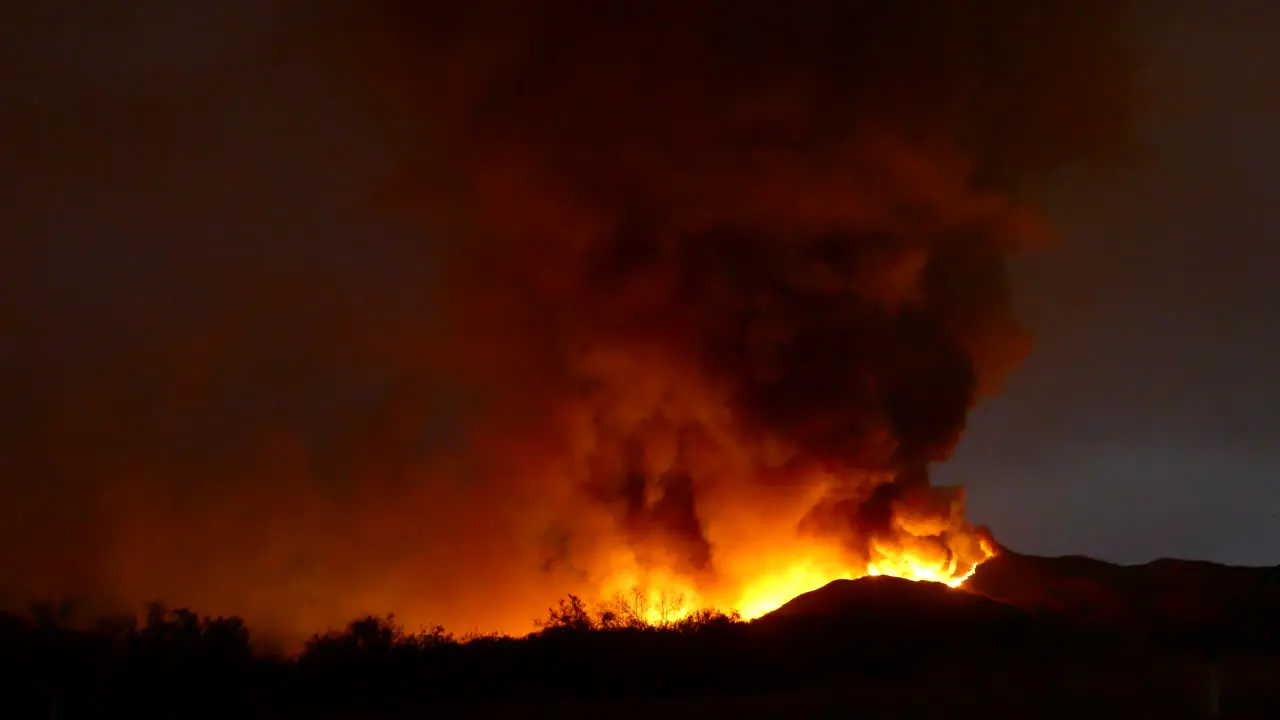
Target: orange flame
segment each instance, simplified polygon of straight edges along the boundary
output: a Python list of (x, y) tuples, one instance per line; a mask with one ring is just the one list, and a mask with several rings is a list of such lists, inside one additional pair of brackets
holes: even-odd
[(799, 595), (818, 589), (835, 580), (877, 576), (890, 576), (918, 582), (935, 582), (958, 588), (973, 575), (981, 564), (996, 554), (992, 544), (980, 536), (966, 535), (946, 547), (913, 538), (914, 543), (872, 543), (873, 559), (858, 567), (839, 561), (831, 549), (818, 547), (802, 558), (767, 558), (740, 584), (738, 593), (726, 596), (703, 595), (695, 584), (668, 573), (649, 573), (642, 583), (635, 572), (618, 574), (606, 585), (605, 596), (624, 598), (631, 606), (641, 608), (639, 615), (651, 624), (658, 625), (678, 621), (701, 608), (712, 607), (726, 612), (737, 611), (743, 619), (755, 619), (775, 610)]
[(977, 555), (969, 555), (970, 560), (955, 552), (939, 553), (887, 548), (879, 545), (875, 546), (876, 559), (860, 570), (851, 568), (839, 569), (804, 561), (794, 564), (784, 572), (765, 575), (750, 584), (742, 595), (737, 607), (745, 619), (754, 619), (774, 610), (799, 595), (819, 588), (837, 579), (853, 579), (869, 576), (890, 576), (910, 580), (942, 583), (954, 588), (959, 587), (974, 574), (980, 565), (995, 554), (991, 545), (985, 539), (977, 538)]

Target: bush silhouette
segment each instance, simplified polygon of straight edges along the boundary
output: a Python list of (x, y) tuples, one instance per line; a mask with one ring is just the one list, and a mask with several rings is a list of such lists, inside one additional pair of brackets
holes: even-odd
[[(805, 625), (809, 630), (781, 632), (767, 623), (745, 623), (738, 615), (710, 609), (687, 611), (681, 597), (649, 598), (636, 591), (593, 605), (573, 594), (560, 601), (521, 638), (473, 633), (456, 636), (438, 625), (408, 630), (391, 614), (358, 618), (339, 629), (313, 635), (294, 658), (258, 652), (249, 629), (240, 618), (203, 616), (190, 609), (150, 603), (140, 617), (105, 617), (77, 624), (75, 602), (32, 603), (25, 614), (0, 614), (0, 659), (8, 670), (0, 675), (0, 717), (47, 717), (55, 706), (59, 717), (240, 717), (258, 712), (286, 716), (397, 708), (423, 710), (459, 703), (524, 702), (532, 697), (733, 693), (753, 693), (832, 682), (832, 678), (883, 676), (906, 656), (917, 657), (911, 666), (944, 661), (955, 652), (922, 652), (935, 637), (876, 636), (876, 622), (859, 623), (858, 637), (831, 637), (838, 624)], [(979, 662), (983, 652), (1013, 653), (1023, 664), (1063, 656), (1044, 653), (1044, 647), (1077, 648), (1071, 652), (1097, 653), (1149, 643), (1149, 652), (1277, 652), (1275, 636), (1258, 630), (1256, 618), (1240, 617), (1237, 626), (1205, 625), (1157, 636), (1136, 635), (1120, 644), (1112, 634), (1095, 641), (1075, 627), (1060, 631), (1045, 623), (1020, 647), (1014, 643), (964, 648), (965, 662)]]

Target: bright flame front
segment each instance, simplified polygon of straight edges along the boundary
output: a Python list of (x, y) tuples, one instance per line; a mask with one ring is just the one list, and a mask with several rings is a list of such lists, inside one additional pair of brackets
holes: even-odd
[(743, 619), (752, 620), (775, 610), (800, 595), (820, 588), (833, 581), (871, 576), (890, 576), (918, 582), (937, 582), (956, 588), (968, 580), (982, 563), (996, 554), (993, 545), (984, 538), (970, 535), (950, 548), (916, 542), (914, 547), (905, 547), (903, 543), (872, 543), (872, 560), (858, 568), (835, 560), (820, 547), (798, 561), (780, 558), (764, 562), (759, 570), (740, 583), (738, 592), (722, 596), (701, 592), (692, 584), (665, 573), (650, 574), (644, 582), (630, 573), (613, 578), (605, 595), (639, 610), (638, 615), (650, 624), (659, 625), (677, 621), (702, 608), (710, 607), (727, 612), (737, 611)]
[(837, 570), (819, 567), (803, 561), (794, 565), (785, 572), (765, 576), (749, 585), (742, 595), (737, 606), (745, 619), (754, 619), (774, 610), (797, 596), (817, 589), (835, 580), (874, 576), (890, 576), (912, 581), (942, 583), (954, 588), (958, 587), (971, 577), (980, 565), (995, 554), (991, 545), (984, 539), (978, 539), (976, 545), (978, 553), (965, 560), (954, 552), (941, 555), (875, 546), (876, 557), (861, 570), (851, 569)]

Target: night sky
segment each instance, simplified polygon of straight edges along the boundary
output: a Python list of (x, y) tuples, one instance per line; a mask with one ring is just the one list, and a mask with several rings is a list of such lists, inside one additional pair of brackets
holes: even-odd
[(1277, 418), (1272, 408), (1280, 335), (1272, 318), (1280, 305), (1280, 289), (1268, 278), (1279, 253), (1274, 244), (1280, 220), (1274, 209), (1280, 142), (1267, 131), (1280, 114), (1280, 92), (1267, 76), (1276, 56), (1269, 39), (1280, 24), (1280, 8), (1237, 0), (1217, 3), (1161, 2), (1147, 16), (1147, 67), (1153, 110), (1145, 122), (1143, 158), (1111, 174), (1064, 177), (1053, 192), (1051, 208), (1066, 240), (1056, 249), (1017, 260), (1018, 302), (1037, 337), (1036, 348), (1003, 395), (978, 408), (955, 460), (938, 475), (971, 488), (972, 514), (994, 527), (1011, 547), (1045, 554), (1080, 553), (1128, 563), (1169, 556), (1271, 566), (1280, 560), (1280, 484), (1275, 483)]
[[(415, 401), (427, 392), (413, 371), (421, 327), (433, 313), (423, 289), (432, 282), (433, 261), (412, 221), (377, 212), (381, 183), (415, 147), (410, 125), (368, 98), (343, 35), (343, 8), (286, 2), (140, 0), (129, 4), (31, 0), (0, 35), (0, 98), (7, 170), (0, 210), (0, 503), (0, 558), (20, 576), (67, 588), (96, 581), (95, 554), (102, 539), (141, 547), (151, 540), (123, 533), (103, 507), (220, 507), (201, 483), (218, 483), (219, 497), (261, 498), (265, 507), (290, 507), (268, 484), (303, 474), (339, 494), (369, 467), (438, 443), (449, 427)], [(1170, 1), (1143, 10), (1141, 52), (1151, 107), (1141, 118), (1141, 145), (1122, 167), (1066, 173), (1054, 181), (1047, 200), (1062, 242), (1015, 261), (1016, 307), (1036, 335), (1033, 352), (1000, 395), (979, 405), (956, 455), (934, 478), (968, 487), (971, 514), (1009, 548), (1037, 554), (1084, 554), (1127, 563), (1169, 556), (1242, 564), (1280, 563), (1280, 470), (1278, 394), (1280, 288), (1271, 279), (1277, 261), (1280, 95), (1274, 77), (1280, 9), (1265, 1)], [(332, 446), (352, 416), (374, 417), (369, 433), (388, 440)], [(260, 439), (303, 424), (312, 455), (289, 443)], [(169, 469), (163, 480), (138, 480), (141, 467)], [(277, 468), (227, 481), (237, 466)], [(18, 548), (45, 547), (39, 562)], [(405, 481), (385, 481), (393, 499)]]

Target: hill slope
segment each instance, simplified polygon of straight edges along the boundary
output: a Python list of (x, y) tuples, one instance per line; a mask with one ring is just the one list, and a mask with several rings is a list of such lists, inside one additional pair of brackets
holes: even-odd
[(1205, 562), (1163, 559), (1140, 565), (1123, 566), (1081, 556), (1039, 557), (1006, 551), (984, 564), (964, 586), (965, 590), (1040, 614), (1049, 613), (1068, 616), (1082, 621), (1147, 625), (1153, 622), (1177, 624), (1234, 622), (1260, 619), (1280, 611), (1280, 567), (1234, 567)]
[(962, 588), (883, 577), (836, 581), (800, 596), (752, 624), (762, 631), (808, 638), (807, 642), (827, 646), (858, 642), (948, 645), (955, 643), (986, 644), (1033, 638), (1067, 640), (1084, 635), (1125, 643), (1153, 641), (1186, 647), (1280, 650), (1280, 567), (1234, 567), (1194, 561), (1160, 560), (1141, 565), (1123, 566), (1081, 556), (1051, 558), (1023, 555), (1006, 550), (985, 564)]

